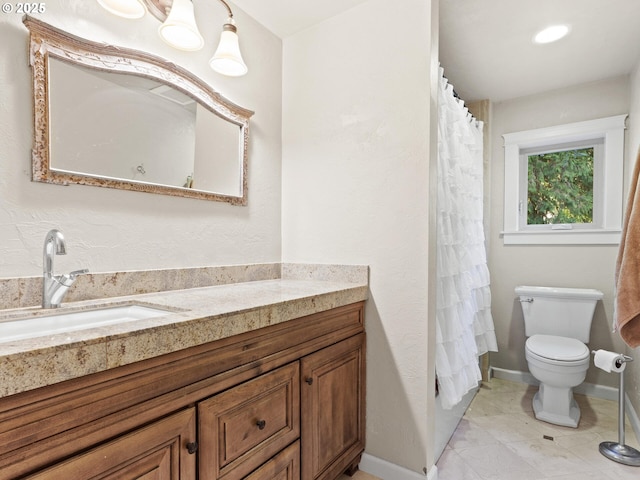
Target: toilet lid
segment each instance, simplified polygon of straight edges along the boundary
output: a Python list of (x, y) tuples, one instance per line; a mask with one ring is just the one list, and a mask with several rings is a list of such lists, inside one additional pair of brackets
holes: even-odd
[(531, 352), (541, 357), (554, 360), (567, 361), (577, 361), (589, 357), (589, 351), (586, 345), (580, 341), (576, 339), (566, 337), (547, 335), (541, 335), (537, 334), (528, 338), (526, 342), (526, 348)]

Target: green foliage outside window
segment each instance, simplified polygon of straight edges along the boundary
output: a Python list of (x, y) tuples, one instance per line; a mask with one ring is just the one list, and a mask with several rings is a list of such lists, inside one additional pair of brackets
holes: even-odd
[(593, 201), (594, 147), (579, 149), (532, 155), (528, 155), (528, 191), (527, 224), (593, 223)]

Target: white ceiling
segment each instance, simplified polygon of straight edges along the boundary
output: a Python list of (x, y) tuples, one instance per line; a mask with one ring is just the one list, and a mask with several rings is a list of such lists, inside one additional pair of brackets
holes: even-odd
[(250, 15), (272, 32), (282, 39), (297, 32), (338, 14), (368, 0), (232, 0), (232, 3)]
[[(440, 0), (440, 61), (445, 70), (445, 74), (461, 97), (467, 101), (486, 99), (498, 101), (599, 80), (610, 77), (627, 74), (640, 59), (640, 0)], [(570, 34), (558, 42), (545, 45), (535, 45), (531, 40), (535, 33), (546, 26), (563, 22), (571, 27)]]
[[(640, 61), (640, 0), (440, 0), (440, 60), (446, 75), (462, 98), (468, 101), (487, 99), (498, 101), (626, 74)], [(283, 38), (368, 0), (235, 0), (233, 3), (256, 19), (279, 37)], [(565, 23), (571, 26), (570, 35), (557, 43), (545, 45), (534, 45), (530, 39), (540, 29), (553, 23)]]

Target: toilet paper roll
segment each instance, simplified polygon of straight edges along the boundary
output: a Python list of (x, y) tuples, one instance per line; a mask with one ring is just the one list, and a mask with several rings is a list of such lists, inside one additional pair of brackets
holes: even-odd
[(626, 364), (624, 361), (624, 355), (600, 349), (595, 352), (594, 361), (595, 366), (607, 372), (623, 372), (625, 368)]

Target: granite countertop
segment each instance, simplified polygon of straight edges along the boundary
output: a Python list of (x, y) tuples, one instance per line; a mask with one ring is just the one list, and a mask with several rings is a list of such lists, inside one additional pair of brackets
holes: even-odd
[[(341, 269), (324, 269), (324, 274), (318, 276), (309, 267), (278, 278), (216, 285), (72, 302), (65, 304), (54, 313), (128, 304), (144, 305), (169, 310), (157, 317), (77, 331), (2, 343), (0, 338), (0, 397), (6, 396), (166, 354), (337, 307), (365, 300), (368, 294), (368, 268), (358, 267), (354, 276), (352, 268), (349, 275), (327, 274)], [(37, 316), (44, 312), (38, 306), (0, 311), (0, 322), (16, 316)]]

